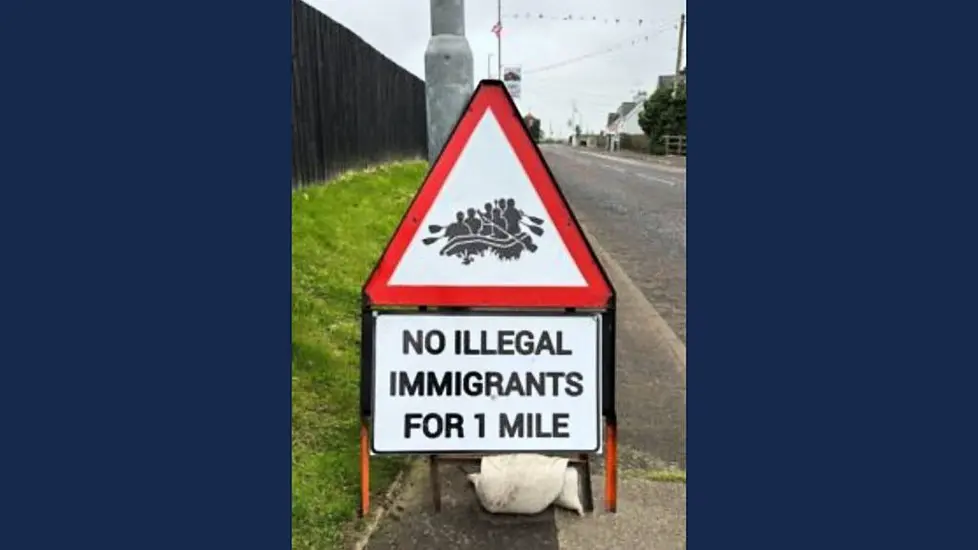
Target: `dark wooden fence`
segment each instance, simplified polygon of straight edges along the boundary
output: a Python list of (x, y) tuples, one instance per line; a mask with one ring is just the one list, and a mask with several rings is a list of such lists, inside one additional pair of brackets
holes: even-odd
[(292, 186), (323, 181), (345, 170), (391, 160), (410, 158), (427, 158), (425, 83), (383, 55), (346, 28), (299, 0), (292, 1)]

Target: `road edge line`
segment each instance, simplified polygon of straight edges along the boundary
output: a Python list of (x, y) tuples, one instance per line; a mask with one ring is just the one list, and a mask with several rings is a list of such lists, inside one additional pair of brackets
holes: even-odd
[(685, 381), (686, 375), (686, 346), (679, 338), (620, 265), (599, 243), (592, 233), (581, 223), (581, 227), (584, 234), (598, 258), (608, 273), (619, 297), (619, 303), (625, 298), (639, 305), (650, 329), (666, 347), (670, 360), (674, 363), (677, 370)]

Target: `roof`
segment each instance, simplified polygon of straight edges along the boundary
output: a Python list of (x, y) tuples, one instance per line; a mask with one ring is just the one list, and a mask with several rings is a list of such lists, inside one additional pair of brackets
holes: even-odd
[(609, 123), (606, 129), (606, 132), (611, 133), (616, 133), (619, 127), (624, 124), (633, 116), (635, 116), (640, 112), (644, 105), (644, 103), (638, 102), (624, 102), (619, 108), (619, 112), (628, 105), (628, 109)]

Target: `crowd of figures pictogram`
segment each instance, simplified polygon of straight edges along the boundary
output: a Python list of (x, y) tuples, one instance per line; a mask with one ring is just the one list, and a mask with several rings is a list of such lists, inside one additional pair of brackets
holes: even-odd
[(543, 230), (540, 226), (545, 220), (524, 213), (517, 205), (513, 198), (505, 199), (501, 198), (484, 204), (482, 208), (468, 208), (465, 212), (457, 211), (455, 220), (446, 225), (428, 225), (429, 233), (441, 235), (424, 238), (422, 242), (427, 246), (442, 240), (443, 246), (438, 254), (460, 258), (463, 265), (470, 265), (476, 258), (488, 254), (502, 260), (518, 260), (524, 252), (534, 253), (538, 247), (533, 241), (532, 235), (543, 236)]

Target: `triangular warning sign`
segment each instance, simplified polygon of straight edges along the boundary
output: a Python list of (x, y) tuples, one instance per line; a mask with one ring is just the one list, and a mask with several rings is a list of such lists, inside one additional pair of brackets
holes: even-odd
[(368, 304), (377, 306), (605, 308), (614, 293), (610, 284), (503, 84), (498, 81), (481, 81), (366, 284), (363, 291)]

